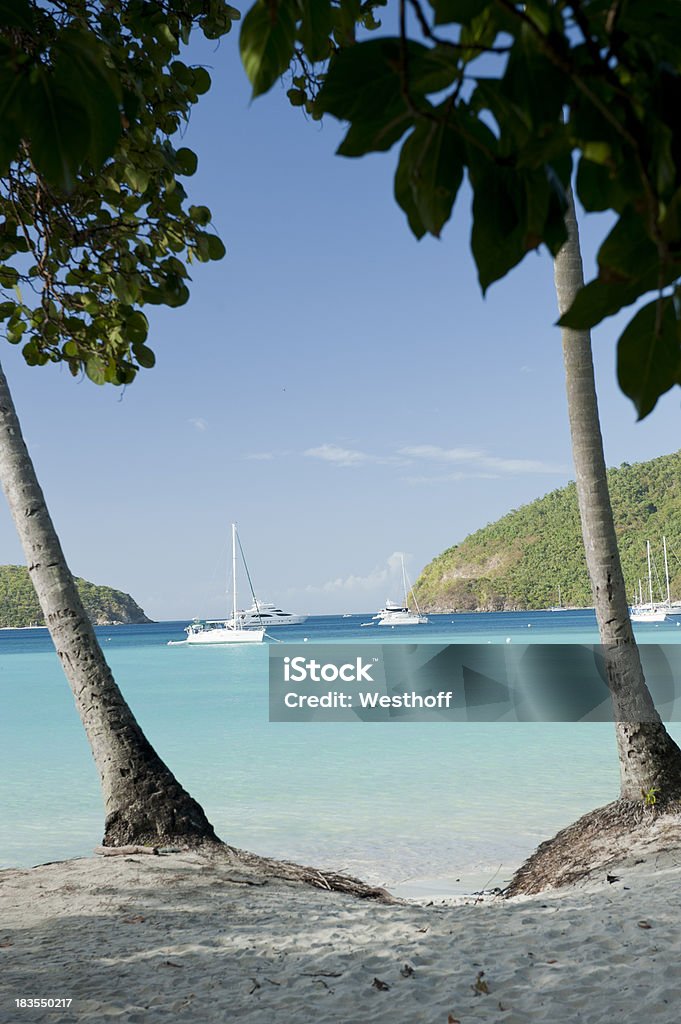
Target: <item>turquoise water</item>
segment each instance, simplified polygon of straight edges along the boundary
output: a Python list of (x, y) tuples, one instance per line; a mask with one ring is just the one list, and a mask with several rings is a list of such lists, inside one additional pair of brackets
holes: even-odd
[[(151, 742), (188, 790), (200, 801), (220, 836), (234, 845), (264, 854), (345, 870), (405, 892), (466, 891), (489, 882), (496, 885), (541, 841), (585, 811), (617, 796), (618, 772), (612, 726), (601, 723), (285, 723), (268, 723), (266, 646), (203, 649), (167, 646), (168, 639), (182, 639), (183, 623), (160, 623), (146, 626), (103, 627), (97, 631), (115, 677)], [(0, 631), (1, 744), (2, 748), (0, 866), (27, 865), (90, 853), (101, 839), (102, 813), (97, 776), (70, 693), (45, 630)], [(370, 616), (312, 618), (302, 626), (276, 630), (277, 638), (366, 642), (442, 641), (455, 642), (598, 642), (593, 612), (434, 616), (427, 627), (399, 629), (359, 628)], [(638, 629), (641, 641), (681, 643), (681, 629), (667, 623)]]

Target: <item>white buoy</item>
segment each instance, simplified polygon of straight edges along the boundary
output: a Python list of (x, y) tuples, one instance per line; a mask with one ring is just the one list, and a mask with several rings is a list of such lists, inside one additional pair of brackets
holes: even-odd
[(510, 637), (507, 637), (505, 642), (507, 643), (505, 644), (510, 644), (512, 641)]

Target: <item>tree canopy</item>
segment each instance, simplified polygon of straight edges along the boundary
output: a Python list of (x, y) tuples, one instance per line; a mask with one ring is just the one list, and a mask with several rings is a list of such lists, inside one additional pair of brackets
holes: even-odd
[(227, 33), (240, 13), (222, 0), (64, 0), (45, 4), (32, 0), (0, 0), (0, 317), (8, 342), (23, 345), (23, 355), (30, 365), (63, 360), (74, 374), (84, 371), (96, 383), (130, 384), (139, 368), (154, 366), (154, 354), (147, 344), (148, 323), (142, 307), (152, 304), (181, 306), (189, 297), (187, 264), (220, 259), (226, 250), (210, 228), (211, 212), (205, 205), (190, 205), (182, 180), (196, 172), (197, 156), (174, 140), (195, 104), (212, 83), (206, 68), (186, 65), (179, 57), (194, 28), (213, 40)]
[(337, 153), (352, 158), (401, 145), (394, 192), (417, 239), (428, 233), (439, 236), (450, 215), (465, 174), (473, 191), (471, 247), (483, 292), (542, 244), (555, 256), (565, 239), (566, 192), (574, 175), (577, 194), (586, 212), (609, 211), (617, 218), (599, 248), (597, 275), (585, 285), (559, 323), (584, 330), (646, 297), (618, 339), (618, 382), (643, 418), (654, 408), (659, 396), (681, 382), (681, 136), (677, 129), (681, 87), (681, 3), (660, 0), (399, 0), (397, 34), (385, 34), (375, 16), (384, 0), (256, 0), (244, 18), (240, 40), (243, 63), (257, 97), (284, 74), (290, 74), (289, 100), (316, 119), (328, 113), (349, 125)]

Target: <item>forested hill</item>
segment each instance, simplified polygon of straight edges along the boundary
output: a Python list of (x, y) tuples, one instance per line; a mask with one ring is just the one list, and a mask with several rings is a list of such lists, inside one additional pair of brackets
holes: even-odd
[[(27, 568), (22, 566), (5, 565), (0, 567), (0, 627), (19, 627), (44, 624), (44, 620)], [(96, 624), (131, 623), (143, 623), (151, 621), (129, 595), (105, 586), (99, 586), (82, 579), (76, 578), (76, 583), (85, 608), (92, 621)]]
[[(426, 567), (413, 588), (423, 610), (434, 612), (485, 610), (539, 609), (557, 605), (559, 584), (563, 606), (590, 606), (592, 602), (580, 528), (575, 485), (571, 484), (507, 514), (439, 555)], [(607, 471), (619, 545), (630, 600), (640, 577), (647, 589), (646, 540), (650, 540), (658, 574), (653, 574), (655, 598), (664, 584), (662, 537), (667, 536), (672, 596), (681, 599), (681, 451), (649, 461)]]

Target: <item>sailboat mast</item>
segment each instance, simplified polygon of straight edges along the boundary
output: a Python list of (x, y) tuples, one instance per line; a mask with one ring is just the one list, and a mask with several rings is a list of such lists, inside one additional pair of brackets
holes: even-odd
[(664, 565), (665, 570), (665, 574), (667, 597), (667, 605), (671, 606), (670, 587), (667, 551), (666, 536), (663, 536)]
[(649, 601), (652, 608), (653, 602), (652, 579), (651, 562), (650, 543), (651, 542), (647, 541), (647, 557), (648, 571), (649, 593)]
[(236, 629), (237, 611), (237, 559), (236, 532), (237, 528), (236, 523), (232, 523), (232, 613), (235, 627)]

